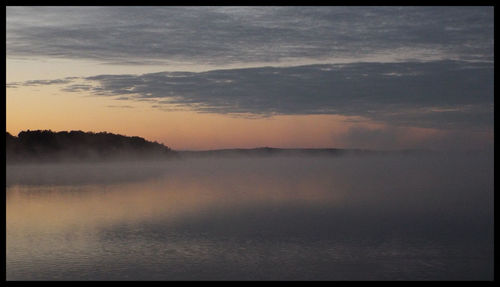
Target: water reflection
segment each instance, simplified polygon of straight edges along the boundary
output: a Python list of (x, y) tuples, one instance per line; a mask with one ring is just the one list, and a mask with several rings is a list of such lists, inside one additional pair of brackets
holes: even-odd
[(236, 279), (370, 280), (375, 279), (493, 279), (493, 167), (491, 158), (380, 157), (322, 158), (301, 158), (194, 159), (159, 163), (136, 163), (132, 165), (76, 166), (66, 169), (62, 166), (44, 167), (34, 166), (24, 170), (17, 166), (15, 171), (8, 167), (7, 208), (7, 280), (66, 279), (86, 280), (91, 279), (143, 280)]

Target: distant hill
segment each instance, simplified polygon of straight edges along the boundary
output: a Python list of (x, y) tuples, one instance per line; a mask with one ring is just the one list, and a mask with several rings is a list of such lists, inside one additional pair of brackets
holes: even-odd
[(6, 158), (8, 163), (21, 162), (44, 161), (54, 162), (63, 161), (88, 161), (111, 160), (146, 159), (159, 159), (166, 158), (175, 154), (170, 148), (159, 143), (147, 141), (143, 138), (135, 136), (131, 137), (105, 132), (98, 133), (78, 131), (68, 131), (54, 132), (50, 130), (37, 130), (33, 131), (27, 130), (19, 133), (16, 137), (7, 132), (6, 135)]
[(284, 156), (318, 156), (323, 157), (347, 155), (373, 155), (396, 154), (418, 154), (427, 153), (430, 151), (418, 150), (409, 150), (387, 151), (368, 150), (362, 149), (349, 149), (327, 148), (283, 148), (261, 147), (260, 148), (244, 149), (222, 149), (214, 150), (192, 151), (178, 151), (179, 156), (184, 157), (246, 157), (250, 156), (255, 157)]
[(296, 149), (288, 149), (265, 147), (259, 147), (261, 148), (241, 149), (242, 148), (229, 149), (207, 150), (201, 151), (181, 151), (178, 153), (182, 156), (206, 157), (221, 156), (227, 157), (240, 156), (273, 156), (296, 155), (339, 155), (345, 152), (345, 150), (332, 148), (326, 149), (308, 149), (304, 148)]

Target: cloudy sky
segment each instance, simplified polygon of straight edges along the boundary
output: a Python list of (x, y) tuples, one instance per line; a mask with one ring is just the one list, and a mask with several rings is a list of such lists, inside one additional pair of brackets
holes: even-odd
[(201, 149), (268, 146), (279, 147), (329, 147), (383, 149), (419, 148), (434, 149), (493, 149), (493, 74), (494, 20), (492, 7), (7, 7), (7, 130), (13, 134), (26, 129), (105, 131), (138, 136), (161, 142), (175, 149)]

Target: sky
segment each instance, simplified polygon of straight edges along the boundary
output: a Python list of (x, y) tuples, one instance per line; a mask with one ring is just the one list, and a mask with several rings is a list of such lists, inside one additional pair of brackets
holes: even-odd
[(6, 130), (12, 134), (29, 129), (105, 131), (157, 141), (177, 150), (196, 150), (226, 148), (250, 148), (266, 146), (288, 148), (352, 148), (375, 149), (492, 150), (494, 133), (494, 103), (493, 82), (494, 66), (493, 7), (194, 7), (20, 7), (8, 6), (6, 20), (7, 80), (6, 93)]

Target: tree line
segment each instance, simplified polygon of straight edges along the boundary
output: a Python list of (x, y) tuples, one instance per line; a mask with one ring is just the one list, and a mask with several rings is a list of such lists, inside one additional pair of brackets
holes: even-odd
[(176, 154), (170, 148), (157, 142), (148, 141), (143, 138), (135, 136), (127, 136), (105, 132), (93, 133), (95, 132), (71, 131), (66, 131), (54, 132), (50, 130), (21, 131), (16, 137), (6, 131), (6, 156), (7, 162), (26, 161), (51, 161), (74, 160), (98, 160), (121, 159), (150, 159), (155, 158), (159, 159)]

